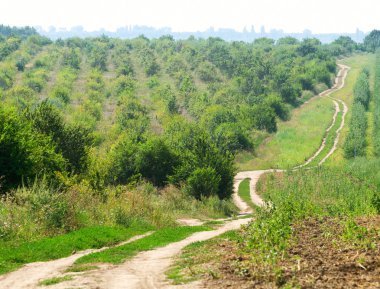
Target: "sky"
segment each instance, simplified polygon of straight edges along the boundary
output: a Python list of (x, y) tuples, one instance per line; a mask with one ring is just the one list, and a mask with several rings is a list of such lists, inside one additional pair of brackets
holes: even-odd
[(373, 29), (380, 29), (380, 0), (363, 0), (357, 1), (345, 0), (205, 0), (48, 0), (2, 0), (0, 15), (0, 24), (20, 26), (41, 26), (46, 29), (51, 25), (60, 28), (69, 28), (80, 25), (90, 32), (101, 28), (112, 31), (119, 27), (134, 25), (143, 25), (155, 27), (171, 27), (173, 31), (203, 31), (210, 27), (219, 28), (232, 28), (241, 32), (245, 26), (249, 29), (254, 25), (256, 32), (264, 25), (266, 30), (275, 29), (281, 29), (287, 32), (301, 32), (307, 28), (315, 33), (336, 33), (353, 32), (358, 28), (363, 31), (367, 32)]

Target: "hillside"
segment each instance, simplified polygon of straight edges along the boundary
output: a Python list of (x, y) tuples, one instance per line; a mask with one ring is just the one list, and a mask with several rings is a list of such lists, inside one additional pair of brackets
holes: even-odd
[[(151, 40), (143, 36), (123, 40), (109, 37), (60, 39), (53, 41), (40, 35), (30, 28), (8, 28), (2, 25), (0, 43), (0, 272), (0, 288), (35, 288), (45, 285), (60, 288), (67, 286), (90, 288), (122, 288), (123, 284), (135, 284), (133, 288), (166, 287), (165, 275), (189, 288), (188, 282), (198, 279), (206, 288), (261, 286), (265, 288), (341, 285), (334, 277), (342, 274), (355, 286), (378, 284), (379, 208), (379, 166), (380, 142), (379, 75), (380, 53), (375, 54), (376, 32), (370, 33), (361, 45), (344, 36), (329, 44), (322, 44), (316, 39), (299, 40), (289, 37), (273, 40), (261, 37), (253, 42), (228, 42), (218, 38), (176, 40), (170, 35)], [(323, 244), (315, 252), (311, 249), (316, 244)], [(184, 256), (171, 260), (184, 249)], [(342, 260), (347, 257), (353, 260), (349, 265)], [(341, 256), (337, 264), (331, 255)], [(326, 268), (333, 265), (334, 269), (326, 273)]]

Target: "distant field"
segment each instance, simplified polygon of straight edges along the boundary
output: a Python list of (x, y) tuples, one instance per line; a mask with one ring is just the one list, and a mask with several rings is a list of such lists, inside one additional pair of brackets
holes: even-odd
[(236, 160), (239, 170), (249, 170), (275, 168), (286, 168), (294, 166), (303, 162), (318, 149), (324, 134), (325, 129), (330, 125), (332, 117), (334, 113), (334, 106), (331, 100), (326, 98), (314, 98), (307, 103), (293, 111), (291, 119), (288, 121), (279, 123), (277, 132), (262, 143), (253, 156), (251, 153), (243, 153), (239, 154)]
[[(275, 168), (287, 168), (295, 166), (303, 162), (316, 151), (321, 143), (325, 129), (330, 125), (333, 114), (333, 104), (331, 100), (327, 98), (314, 98), (308, 103), (294, 110), (289, 121), (279, 123), (277, 132), (265, 140), (256, 150), (254, 155), (247, 152), (242, 153), (237, 156), (236, 161), (239, 170), (249, 170)], [(331, 96), (344, 100), (350, 108), (352, 101), (352, 89), (359, 72), (365, 67), (369, 67), (371, 74), (371, 87), (373, 87), (373, 79), (375, 58), (373, 54), (361, 54), (339, 61), (351, 67), (351, 69), (347, 77), (345, 87), (333, 94)], [(342, 146), (344, 138), (347, 133), (347, 126), (345, 126), (342, 132), (337, 151), (328, 159), (326, 163), (330, 164), (344, 161)], [(346, 123), (348, 123), (350, 118), (350, 109), (346, 118)], [(372, 151), (370, 140), (369, 142), (368, 152)], [(370, 117), (371, 119), (372, 109), (370, 109)]]

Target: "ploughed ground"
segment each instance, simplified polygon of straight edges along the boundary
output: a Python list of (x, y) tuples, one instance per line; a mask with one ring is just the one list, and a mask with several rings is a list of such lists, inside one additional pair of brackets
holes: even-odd
[(210, 251), (219, 251), (216, 263), (215, 259), (206, 264), (201, 265), (207, 269), (204, 277), (203, 288), (329, 288), (380, 288), (380, 216), (362, 217), (354, 221), (362, 230), (365, 237), (357, 239), (344, 238), (345, 232), (345, 226), (341, 220), (332, 218), (312, 219), (305, 220), (293, 226), (294, 233), (286, 252), (280, 260), (270, 268), (265, 268), (260, 265), (249, 261), (249, 257), (242, 255), (239, 251), (239, 246), (235, 241), (224, 240), (210, 244)]

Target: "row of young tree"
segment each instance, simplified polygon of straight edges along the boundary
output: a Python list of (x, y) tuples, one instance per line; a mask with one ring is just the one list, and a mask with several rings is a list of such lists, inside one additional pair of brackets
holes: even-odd
[(380, 156), (380, 49), (378, 49), (376, 53), (375, 74), (375, 84), (373, 97), (374, 99), (374, 126), (373, 135), (374, 151), (376, 156)]
[(368, 70), (363, 70), (360, 74), (355, 84), (353, 92), (353, 101), (351, 118), (349, 126), (349, 131), (344, 144), (344, 152), (346, 158), (351, 158), (359, 156), (366, 156), (366, 148), (367, 144), (366, 139), (366, 132), (368, 124), (367, 113), (369, 105), (370, 97), (369, 72)]

